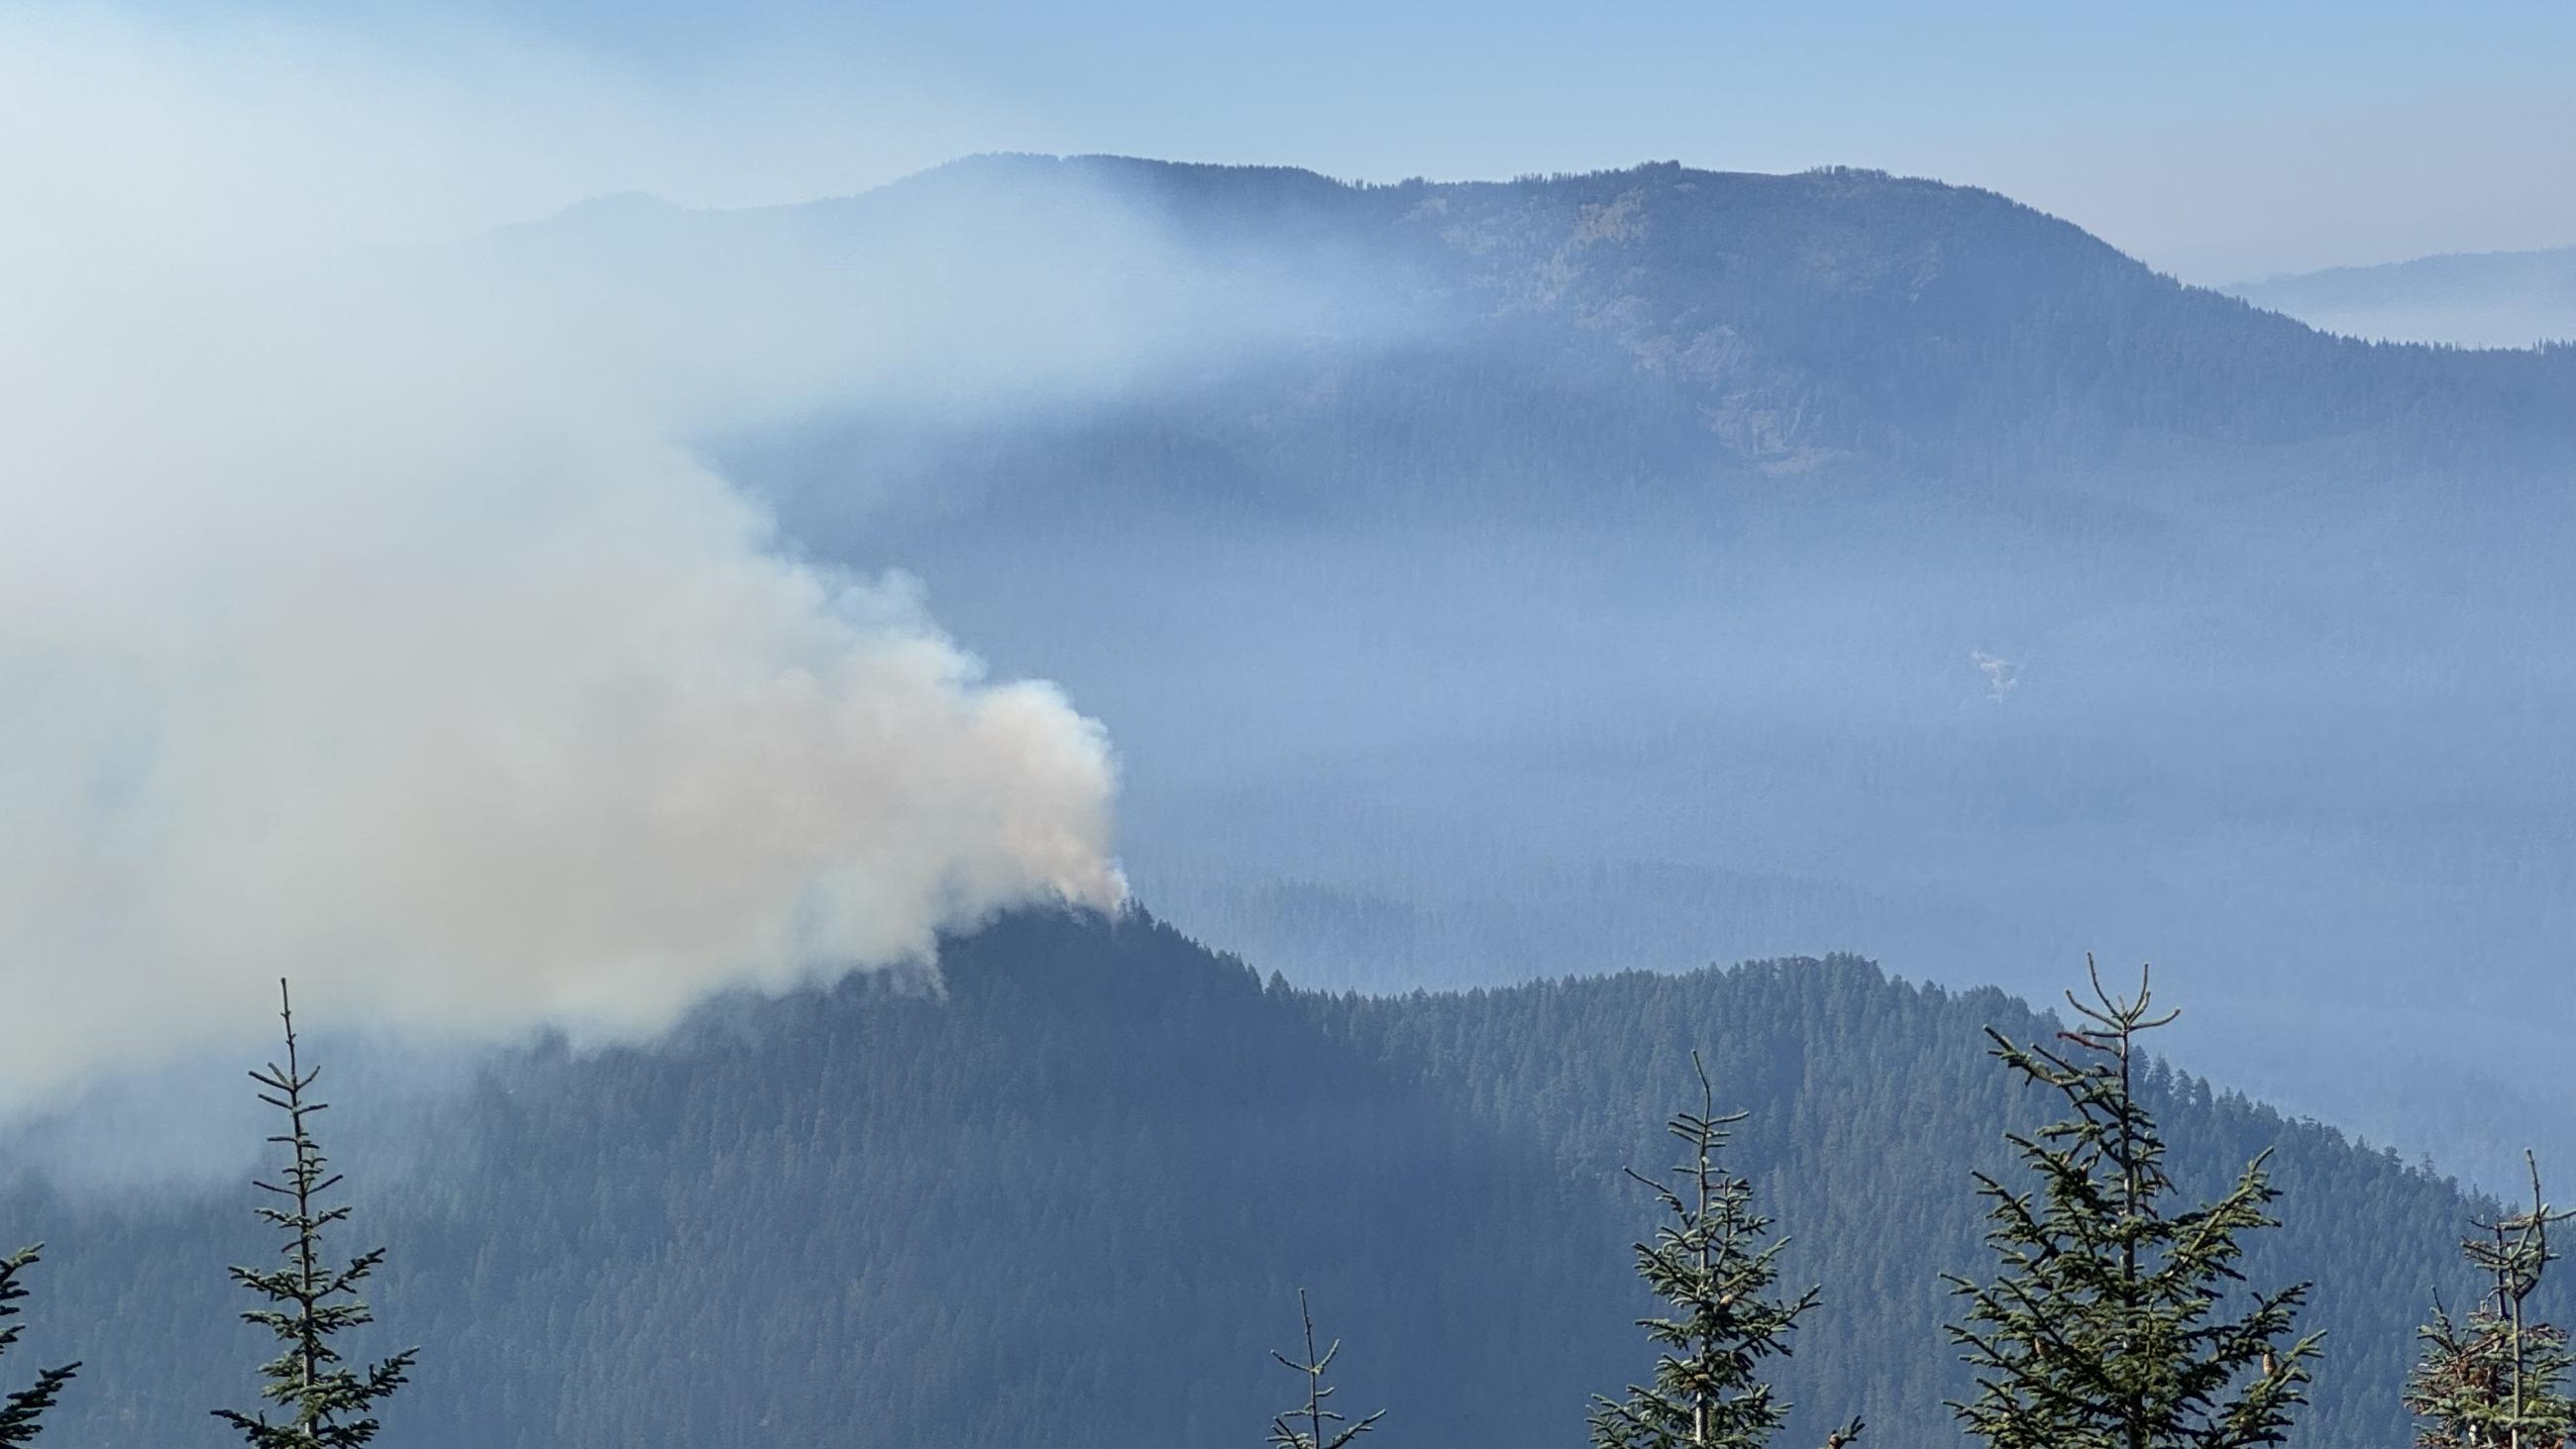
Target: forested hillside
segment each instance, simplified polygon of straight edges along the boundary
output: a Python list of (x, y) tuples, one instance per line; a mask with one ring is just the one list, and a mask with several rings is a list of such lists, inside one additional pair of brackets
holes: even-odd
[[(1982, 1268), (1970, 1170), (2003, 1166), (2000, 1133), (2054, 1114), (1986, 1057), (1983, 1026), (2041, 1034), (2049, 1024), (2004, 995), (1910, 986), (1853, 957), (1566, 981), (1463, 994), (1320, 996), (1259, 975), (1142, 916), (1011, 918), (947, 948), (938, 979), (866, 977), (781, 1000), (720, 1003), (665, 1046), (582, 1055), (553, 1047), (507, 1057), (398, 1144), (345, 1144), (361, 1193), (354, 1238), (389, 1243), (374, 1347), (424, 1346), (417, 1382), (388, 1412), (388, 1443), (506, 1449), (711, 1444), (1094, 1446), (1253, 1444), (1296, 1387), (1265, 1351), (1289, 1345), (1301, 1286), (1343, 1350), (1344, 1407), (1387, 1406), (1384, 1444), (1546, 1446), (1578, 1441), (1588, 1395), (1619, 1390), (1647, 1370), (1627, 1249), (1651, 1214), (1617, 1166), (1667, 1160), (1659, 1124), (1693, 1090), (1688, 1053), (1706, 1052), (1724, 1105), (1749, 1110), (1736, 1158), (1791, 1236), (1786, 1277), (1826, 1289), (1780, 1379), (1800, 1409), (1783, 1443), (1818, 1442), (1825, 1422), (1860, 1412), (1889, 1449), (1957, 1443), (1941, 1399), (1959, 1390), (1938, 1271)], [(2150, 1086), (2188, 1188), (2208, 1189), (2274, 1146), (2284, 1221), (2245, 1264), (2255, 1282), (2314, 1277), (2309, 1323), (2332, 1335), (2299, 1444), (2360, 1448), (2405, 1442), (2398, 1392), (2429, 1294), (2454, 1283), (2454, 1241), (2470, 1205), (2446, 1185), (2338, 1137), (2159, 1069)], [(205, 1409), (245, 1399), (263, 1346), (220, 1268), (271, 1250), (243, 1199), (75, 1203), (29, 1181), (0, 1198), (8, 1232), (48, 1240), (28, 1351), (89, 1362), (47, 1434), (52, 1445), (215, 1442)]]
[(1688, 497), (1723, 479), (1812, 473), (2017, 485), (2115, 465), (2233, 471), (2280, 447), (2348, 478), (2567, 462), (2576, 446), (2576, 353), (2484, 353), (2353, 341), (2157, 273), (2073, 225), (1987, 191), (1840, 167), (1792, 175), (1709, 172), (1670, 164), (1521, 181), (1350, 186), (1287, 168), (1194, 166), (1110, 157), (982, 157), (846, 200), (765, 213), (633, 215), (618, 229), (652, 236), (663, 265), (739, 265), (749, 239), (782, 237), (866, 259), (947, 240), (952, 271), (995, 271), (994, 240), (1044, 238), (1073, 275), (1098, 263), (1054, 228), (1083, 225), (1082, 199), (1114, 201), (1234, 284), (1223, 304), (1193, 296), (1180, 278), (1148, 324), (1172, 333), (1208, 324), (1192, 308), (1229, 306), (1260, 320), (1257, 340), (1154, 392), (1095, 409), (1025, 411), (1006, 420), (918, 407), (851, 407), (836, 430), (801, 435), (802, 468), (763, 444), (743, 454), (786, 486), (813, 485), (858, 462), (873, 475), (936, 458), (943, 508), (963, 497), (1022, 507), (1097, 509), (1132, 502), (1350, 515), (1431, 503), (1553, 515), (1614, 508), (1635, 491)]

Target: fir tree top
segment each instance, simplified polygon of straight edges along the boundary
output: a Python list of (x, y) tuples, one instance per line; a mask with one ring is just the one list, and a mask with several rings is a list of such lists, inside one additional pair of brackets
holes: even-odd
[(2154, 1014), (2145, 970), (2134, 999), (2110, 994), (2088, 956), (2092, 1000), (2066, 995), (2078, 1023), (2049, 1046), (2017, 1043), (1989, 1028), (1993, 1055), (2025, 1079), (2060, 1093), (2072, 1114), (2028, 1136), (2006, 1136), (2039, 1185), (2020, 1193), (1981, 1173), (1976, 1182), (1990, 1205), (1988, 1241), (2001, 1262), (1991, 1283), (1951, 1276), (1966, 1315), (1951, 1331), (1976, 1375), (1978, 1395), (1953, 1407), (1968, 1432), (2002, 1449), (2234, 1449), (2282, 1442), (2321, 1336), (2288, 1339), (2308, 1284), (2263, 1293), (2239, 1289), (2240, 1235), (2272, 1225), (2265, 1153), (2249, 1163), (2230, 1192), (2211, 1204), (2169, 1212), (2164, 1140), (2135, 1090), (2139, 1034), (2169, 1024), (2178, 1013)]
[(2407, 1407), (2423, 1421), (2417, 1440), (2420, 1449), (2560, 1449), (2576, 1429), (2576, 1404), (2560, 1388), (2575, 1360), (2565, 1330), (2532, 1317), (2527, 1304), (2550, 1264), (2558, 1260), (2548, 1230), (2576, 1214), (2554, 1209), (2544, 1199), (2535, 1157), (2526, 1152), (2532, 1194), (2529, 1209), (2473, 1222), (2473, 1232), (2461, 1245), (2470, 1265), (2489, 1279), (2489, 1288), (2464, 1321), (2454, 1320), (2437, 1298), (2431, 1321), (2418, 1332), (2425, 1348), (2405, 1390)]
[(1302, 1358), (1293, 1359), (1275, 1349), (1272, 1355), (1281, 1365), (1304, 1377), (1306, 1384), (1304, 1403), (1274, 1418), (1269, 1443), (1277, 1449), (1346, 1449), (1360, 1436), (1373, 1430), (1385, 1412), (1380, 1409), (1352, 1422), (1327, 1404), (1336, 1391), (1326, 1380), (1329, 1368), (1342, 1346), (1338, 1338), (1318, 1354), (1314, 1324), (1305, 1289), (1299, 1289), (1299, 1300), (1303, 1330)]
[(307, 1120), (328, 1106), (308, 1096), (320, 1070), (302, 1066), (286, 982), (279, 982), (287, 1061), (250, 1072), (263, 1102), (285, 1114), (286, 1130), (268, 1141), (290, 1149), (283, 1181), (253, 1184), (274, 1199), (257, 1210), (261, 1219), (283, 1231), (285, 1266), (274, 1271), (232, 1267), (229, 1275), (273, 1306), (245, 1311), (242, 1320), (268, 1328), (281, 1345), (280, 1355), (261, 1367), (266, 1380), (260, 1395), (288, 1413), (282, 1422), (272, 1423), (266, 1412), (212, 1411), (238, 1431), (251, 1449), (355, 1449), (372, 1441), (379, 1428), (373, 1409), (405, 1382), (418, 1350), (406, 1350), (358, 1372), (347, 1367), (331, 1341), (336, 1335), (374, 1321), (357, 1288), (383, 1262), (383, 1249), (366, 1252), (335, 1268), (325, 1263), (322, 1232), (350, 1215), (347, 1206), (322, 1207), (321, 1198), (340, 1183), (312, 1135)]
[[(1684, 1144), (1685, 1154), (1665, 1182), (1625, 1169), (1652, 1192), (1666, 1214), (1651, 1240), (1634, 1245), (1638, 1274), (1673, 1311), (1637, 1321), (1660, 1350), (1652, 1387), (1632, 1385), (1625, 1400), (1597, 1399), (1591, 1421), (1592, 1442), (1600, 1449), (1760, 1449), (1782, 1425), (1791, 1406), (1778, 1400), (1759, 1372), (1763, 1360), (1791, 1352), (1790, 1335), (1820, 1297), (1812, 1287), (1792, 1299), (1771, 1296), (1785, 1239), (1766, 1241), (1772, 1222), (1755, 1211), (1752, 1184), (1719, 1164), (1731, 1127), (1745, 1115), (1716, 1113), (1712, 1083), (1697, 1051), (1691, 1057), (1700, 1087), (1700, 1110), (1673, 1116), (1667, 1131)], [(1834, 1434), (1828, 1449), (1838, 1449), (1858, 1437), (1862, 1427), (1856, 1419)]]

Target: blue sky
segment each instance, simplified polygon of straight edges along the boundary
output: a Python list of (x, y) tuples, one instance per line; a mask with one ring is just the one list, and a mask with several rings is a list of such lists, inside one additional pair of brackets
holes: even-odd
[[(543, 61), (652, 97), (664, 141), (690, 158), (659, 170), (625, 155), (622, 175), (684, 199), (719, 203), (851, 190), (965, 150), (1091, 151), (1296, 164), (1351, 178), (1488, 177), (1665, 159), (1734, 170), (1854, 163), (1990, 186), (2074, 219), (2155, 263), (2201, 281), (2428, 253), (2576, 243), (2576, 110), (2563, 71), (2576, 46), (2576, 6), (2550, 3), (1925, 4), (1389, 4), (1203, 5), (1161, 0), (951, 0), (942, 4), (844, 6), (774, 0), (722, 7), (654, 0), (490, 0), (355, 8), (276, 0), (262, 11), (273, 25), (323, 27), (423, 71)], [(161, 5), (139, 12), (181, 34), (235, 28), (242, 13)]]

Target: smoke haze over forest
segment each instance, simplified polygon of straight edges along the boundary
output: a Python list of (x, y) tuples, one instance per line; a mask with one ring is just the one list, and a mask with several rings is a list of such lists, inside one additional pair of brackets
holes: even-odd
[[(1632, 1190), (1672, 1106), (1747, 1111), (1718, 1157), (1787, 1233), (1780, 1287), (1824, 1292), (1794, 1362), (1756, 1348), (1797, 1443), (1862, 1414), (1881, 1449), (1950, 1449), (1977, 1357), (1950, 1280), (2011, 1245), (2035, 1124), (2057, 1084), (1991, 1030), (2107, 1061), (2073, 1134), (2115, 1098), (2168, 1129), (2173, 1192), (2240, 1210), (2146, 1255), (2248, 1285), (2187, 1310), (2239, 1312), (2269, 1283), (2330, 1346), (2286, 1444), (2380, 1449), (2423, 1417), (2427, 1304), (2527, 1306), (2457, 1245), (2576, 1160), (2576, 1103), (2555, 1071), (2576, 1028), (2576, 510), (2576, 114), (2560, 74), (2576, 11), (2297, 7), (1716, 9), (1228, 12), (1148, 0), (993, 7), (310, 5), (132, 0), (0, 11), (0, 941), (0, 1254), (0, 1307), (45, 1363), (85, 1361), (45, 1443), (176, 1442), (243, 1383), (246, 1288), (312, 1313), (311, 1286), (220, 1267), (351, 1230), (303, 1189), (337, 1171), (375, 1260), (349, 1362), (424, 1343), (387, 1442), (489, 1446), (1248, 1442), (1277, 1383), (1269, 1318), (1313, 1299), (1349, 1328), (1351, 1398), (1425, 1446), (1569, 1443), (1592, 1396), (1649, 1372), (1630, 1248), (1659, 1204)], [(2061, 1035), (2089, 961), (2183, 1015), (2144, 1041)], [(2130, 1139), (2057, 1163), (2160, 1232)], [(2284, 1323), (2225, 1366), (2230, 1393), (2307, 1371)], [(305, 1136), (307, 1088), (333, 1098), (328, 1171)]]
[[(2569, 364), (2352, 349), (2159, 280), (2072, 229), (1984, 193), (1836, 171), (1778, 180), (1659, 168), (1544, 184), (1351, 188), (1300, 172), (986, 159), (843, 201), (720, 213), (619, 196), (498, 232), (479, 228), (585, 176), (678, 181), (698, 164), (668, 87), (569, 48), (498, 52), (461, 28), (411, 72), (354, 33), (288, 22), (176, 35), (115, 11), (13, 16), (14, 128), (74, 139), (10, 164), (63, 224), (15, 234), (10, 598), (14, 778), (13, 951), (101, 964), (48, 988), (69, 1029), (18, 1069), (18, 1095), (258, 1018), (240, 983), (285, 971), (440, 1032), (651, 1026), (710, 988), (922, 956), (936, 931), (1024, 899), (1116, 900), (1125, 872), (1182, 920), (1321, 981), (1390, 987), (1847, 946), (1947, 980), (2038, 986), (2083, 947), (2156, 959), (2214, 999), (2191, 1059), (2428, 1152), (2457, 1126), (2413, 1094), (2471, 1072), (2496, 1001), (2569, 1010), (2552, 950), (2568, 909), (2557, 861), (2560, 673), (2544, 664)], [(2163, 340), (2078, 384), (2028, 388), (1992, 347), (2076, 358), (2112, 315)], [(430, 145), (429, 137), (509, 129), (572, 95), (596, 124), (530, 147)], [(159, 107), (112, 118), (61, 74), (115, 73)], [(2307, 1092), (2360, 1039), (2416, 1065)], [(2215, 364), (2263, 379), (2231, 401), (2183, 381)], [(721, 148), (793, 157), (786, 127)]]

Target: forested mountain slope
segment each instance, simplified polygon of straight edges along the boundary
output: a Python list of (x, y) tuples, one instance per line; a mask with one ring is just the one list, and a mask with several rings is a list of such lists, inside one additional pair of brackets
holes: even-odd
[[(668, 1045), (579, 1056), (553, 1047), (504, 1059), (404, 1143), (408, 1169), (344, 1142), (362, 1192), (356, 1236), (390, 1243), (376, 1342), (424, 1345), (419, 1380), (391, 1408), (386, 1443), (506, 1449), (673, 1445), (1112, 1446), (1254, 1443), (1293, 1387), (1264, 1351), (1287, 1343), (1301, 1285), (1345, 1348), (1346, 1405), (1387, 1405), (1389, 1444), (1552, 1446), (1577, 1441), (1587, 1395), (1618, 1390), (1648, 1368), (1626, 1249), (1650, 1218), (1616, 1166), (1665, 1160), (1659, 1124), (1689, 1088), (1688, 1052), (1706, 1051), (1725, 1103), (1749, 1110), (1738, 1158), (1793, 1237), (1787, 1273), (1827, 1291), (1780, 1378), (1802, 1410), (1784, 1443), (1815, 1442), (1825, 1419), (1858, 1411), (1888, 1447), (1956, 1443), (1940, 1399), (1958, 1388), (1937, 1271), (1981, 1268), (1969, 1170), (2000, 1165), (1999, 1134), (2047, 1111), (1984, 1056), (1983, 1026), (2037, 1034), (2049, 1024), (1994, 990), (1954, 994), (1899, 982), (1856, 958), (1780, 961), (1673, 976), (1634, 974), (1460, 994), (1332, 997), (1291, 989), (1140, 916), (1014, 918), (948, 947), (937, 990), (889, 977), (709, 1009)], [(23, 1182), (0, 1199), (9, 1232), (49, 1240), (28, 1352), (89, 1362), (46, 1440), (58, 1445), (215, 1442), (205, 1409), (242, 1400), (262, 1349), (219, 1269), (269, 1250), (244, 1198), (101, 1206)], [(2396, 1393), (2429, 1292), (2452, 1281), (2452, 1241), (2469, 1206), (2451, 1188), (2338, 1137), (2161, 1071), (2152, 1086), (2185, 1180), (2205, 1187), (2274, 1146), (2286, 1222), (2246, 1265), (2257, 1280), (2314, 1276), (2312, 1322), (2333, 1334), (2302, 1444), (2380, 1447), (2406, 1438)]]
[[(1983, 190), (1841, 167), (1790, 175), (1711, 172), (1667, 164), (1522, 181), (1351, 186), (1287, 168), (1186, 165), (1121, 158), (974, 157), (856, 198), (770, 212), (630, 216), (670, 264), (736, 266), (755, 237), (868, 258), (943, 247), (940, 265), (969, 278), (1055, 252), (1070, 284), (1113, 263), (1083, 245), (1079, 230), (1109, 204), (1224, 280), (1200, 296), (1178, 277), (1150, 323), (1179, 331), (1232, 308), (1264, 345), (1229, 348), (1172, 390), (985, 436), (982, 463), (1036, 498), (1105, 506), (1131, 488), (1160, 503), (1185, 479), (1333, 513), (1426, 491), (1492, 506), (1554, 510), (1602, 504), (1604, 486), (1689, 486), (1741, 471), (1802, 472), (1831, 464), (1994, 483), (2142, 459), (2204, 468), (2256, 448), (2305, 447), (2339, 472), (2378, 474), (2576, 457), (2576, 356), (2377, 345), (2340, 337), (2156, 273), (2074, 226)], [(850, 445), (902, 436), (921, 447), (922, 411), (854, 407), (831, 457), (875, 463)], [(981, 415), (959, 433), (994, 432)]]

